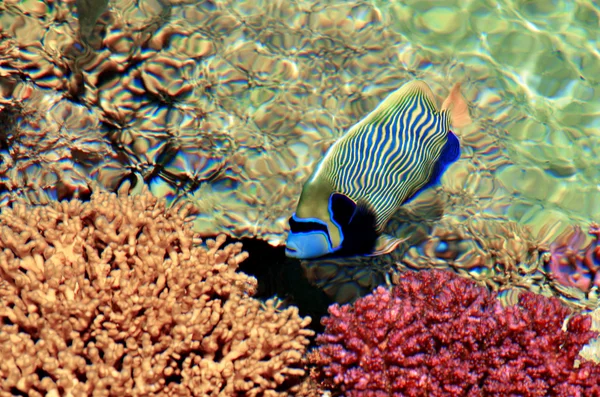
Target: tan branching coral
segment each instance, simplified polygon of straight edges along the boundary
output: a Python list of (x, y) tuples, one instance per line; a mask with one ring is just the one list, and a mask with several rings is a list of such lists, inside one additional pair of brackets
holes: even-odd
[(206, 248), (190, 228), (189, 207), (176, 206), (166, 211), (165, 203), (145, 191), (135, 197), (95, 192), (90, 202), (72, 201), (33, 207), (18, 203), (0, 212), (0, 394), (26, 393), (31, 396), (84, 395), (129, 396), (149, 395), (248, 396), (284, 396), (291, 392), (303, 374), (301, 357), (313, 332), (306, 329), (311, 319), (299, 317), (297, 308), (279, 308), (274, 299), (263, 303), (253, 298), (257, 284), (255, 279), (237, 271), (239, 263), (247, 257), (239, 244), (223, 245), (225, 236), (206, 241)]

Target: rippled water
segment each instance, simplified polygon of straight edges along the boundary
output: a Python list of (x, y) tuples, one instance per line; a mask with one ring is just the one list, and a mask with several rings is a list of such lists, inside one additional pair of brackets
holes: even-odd
[(450, 2), (434, 7), (428, 2), (417, 2), (401, 6), (391, 6), (384, 12), (390, 15), (393, 29), (411, 41), (403, 55), (408, 61), (405, 65), (422, 71), (424, 78), (442, 82), (446, 79), (464, 81), (466, 95), (472, 102), (476, 123), (462, 132), (462, 138), (473, 151), (446, 178), (446, 184), (504, 203), (501, 209), (510, 219), (539, 228), (543, 224), (556, 221), (587, 223), (600, 217), (600, 170), (598, 166), (599, 112), (600, 108), (597, 71), (600, 66), (598, 47), (598, 10), (589, 2), (539, 2), (519, 1), (483, 2), (473, 1), (467, 5)]
[[(486, 217), (515, 221), (551, 242), (567, 226), (600, 221), (599, 98), (599, 6), (592, 1), (216, 1), (172, 0), (43, 2), (7, 0), (0, 5), (0, 71), (5, 107), (7, 145), (3, 147), (2, 179), (4, 203), (23, 193), (35, 201), (89, 194), (89, 179), (112, 191), (128, 180), (137, 190), (145, 183), (156, 195), (193, 202), (201, 212), (195, 226), (207, 236), (223, 231), (238, 236), (255, 236), (282, 245), (289, 217), (308, 173), (332, 142), (405, 81), (416, 78), (425, 80), (441, 100), (456, 81), (461, 83), (475, 122), (458, 132), (463, 148), (462, 159), (449, 169), (442, 181), (444, 217), (459, 219)], [(405, 221), (400, 214), (391, 227)], [(15, 141), (16, 131), (26, 132)], [(21, 112), (28, 117), (10, 117)]]

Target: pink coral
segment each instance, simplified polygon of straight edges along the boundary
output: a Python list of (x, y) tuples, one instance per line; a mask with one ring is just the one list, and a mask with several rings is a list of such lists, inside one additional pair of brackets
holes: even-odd
[(572, 312), (554, 298), (546, 298), (527, 291), (520, 296), (518, 305), (505, 308), (496, 298), (496, 294), (450, 272), (440, 271), (408, 272), (392, 290), (380, 287), (372, 294), (356, 301), (354, 305), (330, 306), (330, 315), (322, 320), (326, 332), (317, 338), (320, 347), (311, 353), (310, 359), (318, 368), (313, 374), (323, 385), (348, 396), (539, 396), (600, 396), (600, 367), (590, 362), (583, 362), (574, 369), (579, 350), (598, 333), (590, 331), (591, 319), (587, 316), (575, 315), (569, 320), (567, 333), (561, 330), (564, 320)]
[(546, 266), (547, 271), (552, 277), (555, 280), (563, 286), (576, 288), (584, 292), (588, 292), (594, 287), (600, 287), (600, 225), (592, 223), (589, 228), (589, 234), (593, 236), (593, 240), (589, 244), (585, 245), (586, 237), (581, 228), (577, 226), (566, 230), (550, 245), (550, 259)]

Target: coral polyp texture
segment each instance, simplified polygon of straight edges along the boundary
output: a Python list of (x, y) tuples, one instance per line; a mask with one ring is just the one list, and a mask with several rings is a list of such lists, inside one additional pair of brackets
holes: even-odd
[[(589, 340), (598, 336), (598, 332), (590, 331), (591, 316), (575, 315), (555, 298), (548, 298), (528, 292), (521, 293), (517, 305), (504, 307), (492, 292), (448, 271), (407, 272), (391, 290), (379, 286), (372, 294), (358, 300), (352, 305), (331, 305), (328, 317), (321, 319), (326, 331), (317, 337), (319, 347), (310, 353), (311, 361), (318, 367), (312, 375), (335, 394), (349, 397), (392, 396), (529, 396), (600, 396), (600, 366), (579, 357), (579, 352)], [(563, 325), (568, 316), (565, 331)]]
[[(474, 0), (463, 4), (414, 1), (393, 2), (285, 0), (281, 1), (194, 1), (180, 0), (70, 1), (0, 1), (0, 73), (3, 102), (19, 102), (40, 90), (51, 103), (74, 102), (52, 107), (40, 106), (41, 123), (23, 122), (19, 134), (46, 135), (44, 143), (25, 161), (16, 147), (2, 148), (20, 171), (6, 176), (17, 189), (28, 190), (48, 158), (59, 158), (40, 184), (51, 191), (52, 179), (64, 179), (59, 197), (86, 191), (83, 176), (90, 176), (112, 192), (124, 181), (136, 181), (170, 202), (189, 201), (202, 210), (196, 220), (197, 231), (221, 231), (240, 236), (257, 236), (278, 245), (283, 242), (286, 224), (304, 181), (331, 143), (375, 107), (385, 96), (411, 78), (425, 79), (438, 97), (445, 96), (453, 83), (460, 82), (472, 107), (473, 125), (459, 132), (464, 157), (449, 169), (444, 183), (473, 193), (487, 212), (539, 228), (546, 224), (598, 221), (600, 196), (596, 186), (600, 165), (592, 149), (597, 145), (595, 108), (600, 92), (593, 89), (599, 62), (593, 45), (598, 23), (598, 8), (587, 2), (548, 4), (527, 2), (498, 7)], [(70, 109), (88, 123), (47, 123)], [(79, 135), (96, 134), (97, 143), (76, 141)], [(82, 144), (84, 153), (93, 153), (88, 162), (77, 155)], [(74, 141), (68, 152), (60, 142), (60, 138)], [(59, 149), (46, 145), (56, 139)]]
[(32, 206), (17, 202), (0, 212), (0, 394), (26, 394), (31, 396), (86, 395), (127, 396), (143, 395), (262, 396), (292, 396), (304, 373), (301, 360), (313, 331), (306, 328), (311, 318), (301, 318), (296, 307), (281, 308), (275, 299), (262, 302), (253, 298), (257, 285), (256, 279), (237, 271), (239, 263), (247, 257), (239, 243), (223, 246), (225, 236), (206, 242), (205, 247), (191, 228), (189, 206), (177, 205), (167, 210), (165, 200), (157, 200), (146, 190), (136, 197), (95, 192), (88, 203), (75, 200)]

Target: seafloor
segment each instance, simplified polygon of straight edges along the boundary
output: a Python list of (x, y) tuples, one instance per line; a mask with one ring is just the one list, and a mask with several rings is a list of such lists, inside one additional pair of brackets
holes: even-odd
[(458, 131), (463, 155), (443, 176), (441, 187), (423, 195), (391, 220), (387, 232), (410, 239), (395, 254), (373, 260), (353, 259), (346, 262), (302, 263), (310, 279), (337, 301), (350, 301), (382, 282), (385, 274), (408, 268), (448, 268), (448, 258), (435, 253), (441, 242), (452, 251), (452, 269), (498, 290), (527, 289), (559, 297), (572, 307), (591, 309), (598, 305), (596, 268), (560, 267), (553, 269), (564, 273), (548, 277), (548, 255), (571, 243), (578, 250), (593, 240), (584, 233), (592, 222), (600, 222), (600, 8), (594, 0), (553, 1), (479, 0), (328, 1), (274, 0), (257, 1), (147, 0), (5, 0), (0, 3), (0, 199), (2, 207), (24, 198), (33, 205), (77, 197), (87, 200), (94, 189), (113, 192), (125, 185), (139, 193), (143, 186), (172, 204), (190, 202), (197, 210), (194, 229), (203, 236), (253, 237), (280, 247), (304, 181), (330, 144), (398, 87), (412, 78), (426, 81), (441, 101), (455, 83), (460, 82), (474, 123)]

